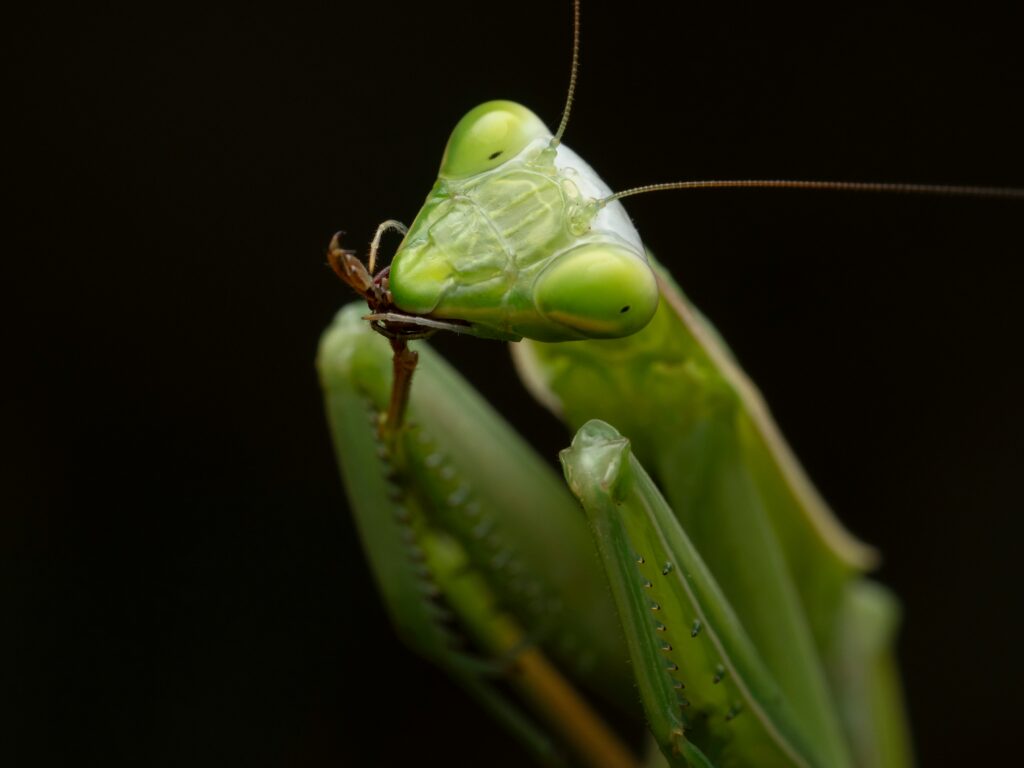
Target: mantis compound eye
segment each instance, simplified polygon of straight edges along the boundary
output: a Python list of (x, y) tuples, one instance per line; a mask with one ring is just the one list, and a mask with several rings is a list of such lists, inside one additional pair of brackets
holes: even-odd
[(606, 243), (587, 243), (567, 252), (539, 274), (535, 284), (534, 301), (539, 312), (546, 318), (577, 331), (584, 338), (614, 338), (630, 335), (642, 329), (652, 318), (657, 307), (659, 293), (655, 277), (648, 264), (638, 255), (624, 246)]
[(512, 101), (488, 101), (469, 111), (458, 123), (451, 134), (443, 156), (439, 176), (448, 179), (460, 179), (475, 175), (495, 168), (516, 155), (531, 142), (539, 138), (550, 138), (551, 133), (539, 118), (530, 110)]

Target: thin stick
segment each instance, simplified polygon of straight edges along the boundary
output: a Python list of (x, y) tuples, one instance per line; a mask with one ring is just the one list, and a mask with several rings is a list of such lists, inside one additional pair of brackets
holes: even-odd
[(409, 349), (407, 340), (403, 338), (389, 338), (393, 353), (393, 381), (388, 409), (382, 429), (383, 438), (393, 446), (403, 425), (410, 395), (412, 378), (418, 361), (418, 354), (414, 351)]

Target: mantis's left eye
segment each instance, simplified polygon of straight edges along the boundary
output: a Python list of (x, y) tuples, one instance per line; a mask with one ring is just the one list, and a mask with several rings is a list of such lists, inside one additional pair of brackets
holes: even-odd
[(461, 119), (452, 132), (445, 150), (439, 174), (441, 178), (456, 179), (464, 178), (491, 170), (517, 154), (532, 141), (538, 138), (547, 138), (552, 135), (541, 120), (529, 109), (510, 101), (491, 101), (480, 105), (470, 111)]
[(586, 243), (561, 256), (538, 276), (535, 286), (534, 301), (538, 310), (544, 317), (576, 331), (585, 338), (615, 338), (631, 335), (646, 326), (657, 308), (659, 292), (654, 274), (645, 260), (628, 248), (610, 243)]

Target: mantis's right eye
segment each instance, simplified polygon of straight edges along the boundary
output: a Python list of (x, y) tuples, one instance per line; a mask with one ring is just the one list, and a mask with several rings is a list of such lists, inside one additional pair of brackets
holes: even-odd
[(491, 170), (517, 154), (531, 142), (539, 138), (549, 138), (552, 134), (538, 117), (530, 110), (514, 102), (498, 100), (484, 103), (469, 111), (458, 123), (450, 136), (441, 164), (440, 177), (448, 179), (461, 179)]
[(655, 277), (648, 263), (632, 250), (617, 244), (594, 242), (576, 247), (561, 256), (539, 274), (534, 285), (534, 301), (538, 311), (548, 320), (572, 330), (581, 338), (619, 338), (638, 332), (652, 319), (659, 301), (659, 291)]

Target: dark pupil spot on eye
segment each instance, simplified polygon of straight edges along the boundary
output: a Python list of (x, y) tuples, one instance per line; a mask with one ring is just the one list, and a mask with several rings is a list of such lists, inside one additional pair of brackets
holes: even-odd
[(498, 157), (502, 154), (504, 150), (498, 150), (489, 155), (488, 160), (492, 160)]
[(624, 306), (620, 309), (620, 313), (624, 313), (630, 310), (630, 305), (625, 305), (627, 306)]

